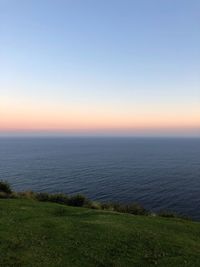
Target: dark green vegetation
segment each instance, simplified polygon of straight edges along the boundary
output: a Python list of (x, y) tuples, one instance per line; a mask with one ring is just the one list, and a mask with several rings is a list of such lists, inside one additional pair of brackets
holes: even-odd
[(174, 218), (168, 218), (123, 214), (115, 212), (76, 207), (65, 206), (60, 204), (55, 203), (41, 202), (30, 199), (0, 199), (0, 266), (12, 267), (14, 266), (27, 267), (32, 266), (36, 267), (43, 266), (73, 267), (78, 266), (88, 267), (92, 266), (103, 267), (149, 266), (172, 266), (176, 267), (181, 266), (200, 266), (200, 223)]
[(129, 204), (109, 203), (101, 203), (92, 201), (88, 199), (84, 196), (79, 194), (70, 196), (61, 193), (55, 194), (43, 193), (39, 193), (30, 191), (20, 192), (16, 192), (12, 191), (11, 186), (6, 181), (0, 180), (0, 198), (21, 199), (29, 199), (36, 200), (44, 202), (52, 202), (70, 206), (79, 207), (85, 207), (93, 209), (97, 209), (113, 211), (117, 211), (123, 213), (128, 213), (138, 215), (149, 215), (149, 213), (145, 208), (140, 205), (136, 203)]
[(28, 192), (13, 192), (9, 184), (4, 181), (0, 181), (0, 266), (17, 266), (21, 267), (26, 266), (56, 266), (60, 267), (93, 266), (101, 267), (118, 266), (150, 266), (154, 265), (163, 266), (199, 266), (200, 258), (200, 224), (178, 218), (175, 214), (164, 212), (154, 216), (140, 205), (136, 204), (123, 205), (114, 203), (100, 203), (92, 201), (81, 195), (70, 196), (63, 194), (55, 194)]
[[(80, 207), (84, 207), (88, 208), (101, 210), (116, 211), (122, 213), (127, 213), (137, 215), (152, 215), (152, 213), (144, 208), (144, 207), (137, 203), (128, 204), (112, 203), (102, 203), (94, 201), (89, 200), (84, 196), (79, 194), (70, 196), (60, 193), (55, 194), (43, 193), (39, 193), (30, 191), (20, 192), (16, 192), (12, 191), (11, 187), (7, 181), (0, 180), (0, 198), (21, 199), (29, 199), (36, 200), (44, 202), (52, 202), (70, 206)], [(178, 218), (182, 218), (189, 219), (187, 217), (166, 211), (162, 211), (155, 214), (158, 216), (165, 217)]]
[(11, 194), (12, 192), (10, 185), (7, 181), (0, 180), (0, 193)]

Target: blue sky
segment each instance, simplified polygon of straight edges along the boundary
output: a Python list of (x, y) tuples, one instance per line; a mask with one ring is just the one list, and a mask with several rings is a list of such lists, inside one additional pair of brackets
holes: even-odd
[[(134, 133), (136, 128), (141, 133), (149, 129), (155, 133), (163, 129), (163, 133), (172, 133), (177, 131), (187, 134), (200, 133), (200, 1), (158, 0), (123, 1), (101, 0), (46, 1), (40, 0), (28, 1), (0, 0), (0, 56), (1, 60), (0, 69), (0, 121), (2, 125), (0, 129), (5, 131), (28, 130), (79, 131), (83, 130), (87, 132), (93, 130), (102, 132), (123, 130)], [(32, 129), (27, 121), (26, 113), (32, 121)]]

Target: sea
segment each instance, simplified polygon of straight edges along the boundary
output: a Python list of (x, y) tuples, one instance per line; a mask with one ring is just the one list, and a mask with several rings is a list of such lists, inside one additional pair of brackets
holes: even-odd
[(131, 203), (135, 202), (141, 204), (152, 212), (165, 211), (175, 212), (182, 215), (188, 216), (196, 220), (200, 220), (200, 138), (154, 138), (110, 137), (0, 137), (0, 179), (7, 180), (16, 191), (30, 190), (40, 192), (75, 194), (80, 193), (86, 195), (89, 199), (105, 202)]

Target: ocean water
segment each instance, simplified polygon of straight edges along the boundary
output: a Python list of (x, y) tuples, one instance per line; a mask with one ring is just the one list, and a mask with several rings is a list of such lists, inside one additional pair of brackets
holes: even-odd
[(44, 192), (61, 192), (70, 194), (79, 193), (85, 194), (91, 199), (103, 201), (115, 201), (123, 203), (139, 202), (152, 211), (165, 210), (173, 211), (190, 216), (195, 219), (200, 220), (200, 139), (178, 138), (80, 138), (6, 138), (0, 137), (0, 179), (5, 179), (9, 181), (15, 190), (30, 190)]

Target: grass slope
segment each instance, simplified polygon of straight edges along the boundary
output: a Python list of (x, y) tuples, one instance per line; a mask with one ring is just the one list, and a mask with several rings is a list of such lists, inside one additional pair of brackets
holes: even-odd
[(127, 266), (135, 267), (146, 266), (191, 266), (200, 266), (200, 224), (195, 222), (180, 220), (182, 219), (170, 219), (157, 217), (137, 216), (126, 214), (63, 206), (58, 204), (37, 202), (33, 200), (13, 199), (0, 199), (0, 266), (27, 266), (42, 267), (46, 266), (73, 267), (77, 266), (86, 267), (95, 266), (99, 267), (120, 266), (126, 267)]

